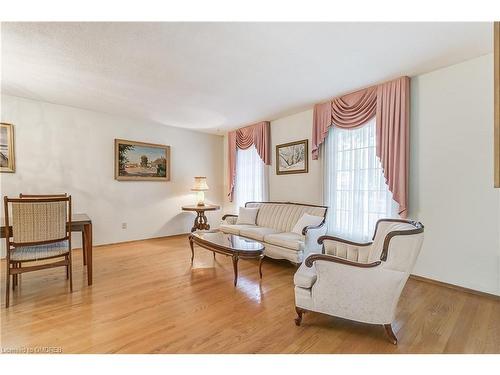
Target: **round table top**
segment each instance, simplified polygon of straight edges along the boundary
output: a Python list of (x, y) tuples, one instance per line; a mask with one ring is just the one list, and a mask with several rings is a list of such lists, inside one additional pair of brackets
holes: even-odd
[(190, 205), (182, 206), (182, 210), (185, 211), (209, 211), (216, 210), (220, 209), (220, 206), (216, 205), (213, 205), (207, 204), (202, 206), (194, 205)]

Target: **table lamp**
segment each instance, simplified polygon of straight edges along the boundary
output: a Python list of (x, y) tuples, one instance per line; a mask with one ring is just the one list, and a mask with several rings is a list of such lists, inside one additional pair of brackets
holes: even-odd
[(206, 177), (198, 176), (199, 177), (194, 177), (195, 181), (194, 182), (193, 188), (190, 190), (198, 192), (197, 193), (197, 198), (198, 202), (197, 205), (199, 206), (203, 206), (205, 205), (204, 200), (204, 191), (210, 190), (206, 182)]

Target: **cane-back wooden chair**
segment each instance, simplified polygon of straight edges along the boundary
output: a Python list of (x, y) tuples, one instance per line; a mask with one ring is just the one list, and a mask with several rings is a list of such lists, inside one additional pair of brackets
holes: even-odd
[[(41, 198), (60, 197), (66, 197), (67, 195), (66, 193), (58, 194), (28, 194), (20, 193), (19, 197), (22, 198)], [(84, 266), (86, 266), (87, 262), (86, 250), (82, 249), (83, 263)]]
[[(64, 194), (37, 196), (29, 196), (20, 194), (20, 198), (12, 198), (4, 197), (4, 205), (6, 236), (6, 307), (9, 307), (10, 283), (12, 275), (12, 289), (16, 288), (18, 284), (18, 274), (56, 267), (66, 267), (66, 277), (70, 283), (70, 291), (72, 291), (71, 232), (71, 197)], [(55, 261), (35, 264), (29, 263), (51, 259)]]

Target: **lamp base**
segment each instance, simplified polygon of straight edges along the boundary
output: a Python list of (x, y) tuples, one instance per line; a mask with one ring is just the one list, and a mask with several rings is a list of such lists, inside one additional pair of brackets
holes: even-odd
[(204, 191), (198, 191), (197, 194), (197, 199), (198, 201), (197, 206), (205, 206), (204, 199)]

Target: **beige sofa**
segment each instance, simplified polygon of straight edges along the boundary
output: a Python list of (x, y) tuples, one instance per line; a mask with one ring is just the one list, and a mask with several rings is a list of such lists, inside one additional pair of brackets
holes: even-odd
[[(327, 207), (297, 203), (285, 202), (247, 202), (244, 207), (259, 208), (256, 220), (256, 225), (236, 225), (238, 215), (224, 215), (221, 224), (219, 228), (222, 232), (234, 234), (253, 239), (262, 242), (265, 247), (264, 255), (276, 259), (286, 259), (293, 263), (298, 264), (302, 262), (308, 254), (320, 251), (321, 248), (317, 241), (319, 237), (326, 233), (325, 216), (326, 218)], [(304, 213), (324, 218), (320, 225), (314, 227), (310, 226), (302, 229), (302, 234), (293, 233), (292, 229)]]

